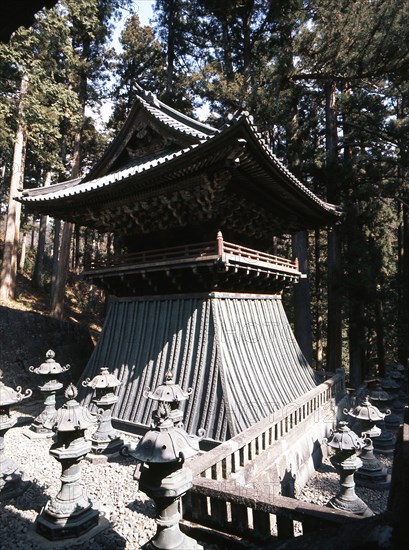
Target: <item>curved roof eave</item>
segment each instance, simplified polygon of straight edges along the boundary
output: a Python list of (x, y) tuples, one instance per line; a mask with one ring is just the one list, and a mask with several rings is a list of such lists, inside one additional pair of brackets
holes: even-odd
[[(307, 199), (310, 203), (323, 210), (338, 217), (342, 215), (342, 210), (340, 206), (329, 203), (321, 199), (297, 178), (292, 173), (278, 158), (272, 151), (262, 138), (253, 122), (251, 117), (245, 112), (234, 118), (232, 122), (221, 133), (225, 138), (230, 134), (237, 134), (237, 140), (244, 139), (246, 143), (242, 142), (243, 151), (249, 146), (253, 152), (257, 155), (258, 159), (262, 161), (264, 169), (268, 172), (273, 168), (275, 179), (280, 178), (284, 185), (290, 185), (292, 190)], [(216, 136), (212, 141), (218, 138)]]
[(80, 200), (80, 196), (93, 198), (112, 194), (118, 188), (128, 197), (132, 192), (136, 179), (142, 178), (141, 183), (148, 177), (156, 182), (160, 182), (161, 175), (168, 175), (182, 169), (188, 172), (197, 170), (208, 160), (208, 166), (213, 162), (228, 158), (233, 161), (244, 157), (263, 169), (265, 184), (267, 189), (277, 181), (289, 193), (308, 205), (316, 212), (335, 220), (341, 215), (340, 207), (325, 202), (312, 192), (291, 173), (263, 141), (248, 116), (244, 115), (238, 117), (221, 132), (204, 141), (181, 150), (146, 161), (91, 180), (73, 180), (56, 184), (45, 189), (26, 190), (20, 200), (25, 203), (29, 203), (32, 208), (36, 202), (39, 208), (53, 202), (60, 204), (67, 199)]
[(108, 146), (100, 159), (85, 177), (83, 181), (89, 181), (106, 174), (112, 165), (126, 146), (135, 129), (135, 121), (140, 110), (142, 110), (159, 125), (165, 128), (168, 132), (179, 136), (190, 144), (196, 144), (214, 135), (218, 130), (210, 126), (195, 120), (178, 112), (160, 101), (154, 94), (147, 92), (137, 84), (139, 92), (129, 113), (122, 127), (118, 133)]

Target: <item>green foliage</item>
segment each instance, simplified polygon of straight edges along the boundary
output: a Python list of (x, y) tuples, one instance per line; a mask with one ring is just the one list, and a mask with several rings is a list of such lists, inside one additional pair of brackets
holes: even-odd
[(128, 18), (119, 40), (123, 50), (115, 56), (114, 73), (116, 77), (116, 82), (112, 89), (111, 94), (115, 101), (113, 114), (110, 123), (111, 127), (118, 128), (124, 121), (134, 101), (137, 84), (148, 90), (158, 94), (164, 89), (166, 79), (165, 66), (165, 54), (160, 44), (156, 39), (152, 28), (147, 26), (141, 26), (138, 15), (133, 15)]
[[(345, 219), (342, 229), (343, 270), (339, 281), (344, 299), (344, 314), (348, 324), (349, 301), (358, 300), (367, 344), (366, 357), (375, 357), (378, 352), (371, 334), (381, 329), (376, 314), (377, 303), (382, 300), (386, 317), (393, 312), (389, 304), (396, 304), (399, 210), (397, 199), (405, 188), (409, 161), (408, 132), (409, 2), (343, 0), (262, 2), (257, 0), (199, 0), (193, 3), (181, 0), (157, 0), (156, 17), (159, 38), (168, 56), (168, 77), (172, 82), (172, 92), (176, 97), (181, 80), (196, 95), (195, 104), (207, 103), (213, 115), (211, 122), (217, 124), (217, 115), (224, 121), (228, 114), (244, 108), (251, 112), (260, 131), (272, 148), (316, 192), (324, 198), (329, 184), (334, 187), (344, 207)], [(328, 82), (335, 82), (338, 140), (334, 166), (328, 166), (325, 88)], [(323, 317), (326, 306), (325, 295), (326, 276), (321, 257), (316, 255), (313, 273), (317, 276), (314, 310), (316, 318)], [(386, 336), (388, 350), (392, 350), (396, 335), (395, 323), (387, 317), (384, 323), (391, 327)], [(325, 241), (321, 232), (318, 251), (324, 255)]]
[[(213, 125), (226, 122), (227, 115), (244, 108), (251, 112), (262, 135), (276, 154), (315, 192), (324, 198), (330, 185), (335, 185), (345, 211), (342, 233), (343, 265), (339, 284), (343, 290), (345, 321), (356, 303), (366, 338), (366, 356), (373, 359), (377, 354), (373, 336), (377, 329), (376, 309), (380, 299), (384, 305), (385, 324), (391, 327), (386, 334), (386, 348), (390, 354), (396, 341), (395, 307), (402, 290), (402, 276), (398, 274), (398, 230), (402, 230), (402, 206), (396, 199), (406, 198), (408, 186), (409, 148), (408, 138), (409, 112), (409, 1), (375, 0), (364, 2), (357, 0), (225, 0), (156, 0), (154, 28), (141, 26), (136, 14), (128, 18), (121, 36), (122, 53), (114, 55), (109, 46), (113, 19), (128, 2), (117, 0), (64, 0), (54, 9), (40, 14), (32, 29), (19, 31), (11, 44), (0, 48), (0, 134), (1, 160), (7, 165), (11, 158), (19, 85), (23, 72), (29, 75), (30, 88), (26, 109), (28, 180), (37, 181), (47, 169), (68, 172), (76, 131), (81, 128), (83, 167), (89, 168), (105, 143), (84, 111), (86, 107), (96, 109), (107, 94), (112, 71), (116, 79), (110, 94), (115, 106), (110, 128), (118, 129), (131, 108), (137, 83), (159, 95), (165, 101), (188, 114), (201, 105), (208, 105)], [(309, 238), (313, 251), (314, 317), (326, 319), (325, 234), (321, 232), (318, 240)], [(335, 83), (337, 139), (334, 166), (328, 166), (325, 89), (328, 83)]]

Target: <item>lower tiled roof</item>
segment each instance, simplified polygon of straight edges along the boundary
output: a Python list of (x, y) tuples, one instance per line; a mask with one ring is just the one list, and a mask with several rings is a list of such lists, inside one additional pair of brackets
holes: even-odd
[[(98, 374), (101, 366), (106, 366), (122, 381), (118, 391), (119, 398), (112, 415), (119, 420), (139, 426), (150, 426), (152, 410), (158, 405), (142, 395), (148, 386), (152, 390), (163, 381), (165, 371), (172, 366), (176, 381), (184, 389), (192, 387), (193, 391), (184, 408), (184, 423), (188, 432), (194, 434), (204, 427), (208, 439), (223, 441), (240, 432), (262, 418), (285, 406), (290, 405), (315, 386), (314, 374), (301, 352), (289, 325), (279, 296), (213, 293), (204, 295), (183, 295), (117, 299), (111, 303), (102, 334), (91, 358), (83, 374), (84, 378), (91, 378)], [(89, 402), (92, 396), (89, 392), (83, 401)]]

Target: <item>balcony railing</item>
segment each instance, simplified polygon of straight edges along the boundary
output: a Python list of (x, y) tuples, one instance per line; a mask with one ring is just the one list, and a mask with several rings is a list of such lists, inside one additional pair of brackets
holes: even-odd
[(181, 267), (186, 264), (191, 263), (209, 262), (229, 265), (229, 263), (240, 264), (279, 271), (295, 275), (299, 274), (297, 260), (293, 261), (232, 243), (224, 241), (221, 232), (219, 232), (216, 241), (212, 241), (181, 246), (165, 248), (111, 256), (87, 262), (84, 268), (84, 272), (96, 272), (102, 270), (125, 270), (130, 267), (165, 266), (172, 265)]

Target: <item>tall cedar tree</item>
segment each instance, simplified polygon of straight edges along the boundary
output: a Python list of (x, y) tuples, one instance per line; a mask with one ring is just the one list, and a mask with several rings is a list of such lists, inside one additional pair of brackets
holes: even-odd
[(160, 95), (165, 88), (166, 84), (165, 54), (159, 42), (155, 37), (153, 29), (148, 26), (141, 26), (138, 15), (134, 14), (128, 18), (120, 37), (121, 52), (116, 54), (114, 67), (115, 83), (112, 89), (112, 96), (114, 103), (113, 113), (109, 125), (116, 130), (120, 128), (131, 108), (135, 98), (137, 84), (148, 90)]
[[(10, 165), (10, 183), (8, 211), (0, 288), (1, 298), (5, 300), (14, 297), (20, 222), (20, 204), (15, 201), (19, 188), (25, 184), (26, 158), (31, 153), (33, 161), (49, 168), (59, 168), (59, 127), (63, 114), (74, 113), (71, 109), (76, 104), (75, 99), (61, 82), (58, 68), (52, 57), (52, 53), (57, 54), (64, 46), (65, 29), (57, 24), (51, 16), (48, 22), (40, 14), (38, 20), (32, 29), (20, 29), (8, 44), (2, 44), (0, 51), (0, 57), (7, 70), (6, 94), (2, 96), (3, 107), (0, 111), (3, 125), (11, 130), (16, 123), (16, 135), (13, 158)], [(18, 103), (18, 115), (13, 117), (14, 110), (10, 104), (16, 99)], [(51, 28), (58, 38), (49, 41)]]
[[(396, 280), (396, 259), (392, 256), (396, 238), (396, 197), (398, 189), (396, 144), (390, 122), (396, 119), (396, 112), (393, 107), (392, 84), (396, 79), (405, 81), (408, 67), (408, 30), (404, 20), (408, 16), (409, 2), (398, 4), (388, 0), (376, 2), (337, 2), (329, 0), (315, 4), (310, 23), (298, 37), (299, 69), (294, 78), (326, 91), (329, 100), (329, 82), (332, 88), (332, 106), (327, 115), (332, 116), (332, 135), (336, 142), (336, 162), (328, 165), (329, 199), (339, 197), (345, 206), (346, 220), (341, 232), (344, 254), (343, 276), (334, 281), (346, 307), (345, 313), (349, 315), (349, 361), (351, 381), (356, 386), (368, 375), (383, 374), (385, 366), (382, 317), (381, 313), (386, 299), (390, 304), (393, 299), (391, 291)], [(339, 355), (334, 364), (341, 364)], [(392, 337), (388, 345), (395, 344)]]
[[(87, 107), (93, 107), (101, 96), (101, 82), (108, 77), (103, 67), (106, 63), (105, 46), (111, 36), (113, 28), (110, 21), (120, 9), (128, 4), (127, 0), (67, 0), (63, 3), (66, 9), (66, 18), (71, 34), (73, 57), (73, 62), (68, 83), (77, 94), (80, 105), (79, 120), (72, 126), (73, 144), (73, 151), (71, 167), (71, 177), (75, 178), (80, 176), (82, 165), (82, 146), (83, 134), (86, 120), (85, 111)], [(67, 221), (63, 227), (61, 246), (51, 307), (51, 315), (57, 318), (64, 318), (64, 297), (69, 267), (70, 244), (73, 226)]]

